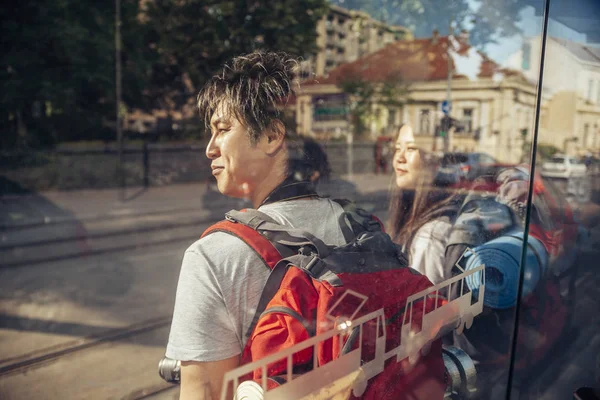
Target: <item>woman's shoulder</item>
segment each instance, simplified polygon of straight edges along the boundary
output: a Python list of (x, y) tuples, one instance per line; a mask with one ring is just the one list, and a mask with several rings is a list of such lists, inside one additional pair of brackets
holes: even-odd
[(425, 223), (417, 230), (416, 235), (417, 237), (428, 238), (437, 238), (441, 239), (446, 237), (452, 227), (452, 223), (451, 218), (446, 216), (435, 218)]

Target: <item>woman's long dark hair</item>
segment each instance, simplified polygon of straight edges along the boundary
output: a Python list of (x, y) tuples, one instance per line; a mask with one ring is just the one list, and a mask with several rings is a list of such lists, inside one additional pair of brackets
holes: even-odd
[[(392, 239), (408, 251), (416, 233), (424, 224), (436, 218), (452, 214), (458, 212), (458, 198), (453, 193), (434, 187), (431, 177), (434, 175), (427, 173), (426, 168), (433, 169), (433, 165), (426, 165), (423, 171), (420, 171), (414, 188), (398, 188), (394, 178), (392, 182), (389, 209), (388, 225), (387, 229)], [(422, 164), (426, 163), (426, 154), (423, 150), (418, 149)], [(398, 128), (395, 143), (403, 125)]]

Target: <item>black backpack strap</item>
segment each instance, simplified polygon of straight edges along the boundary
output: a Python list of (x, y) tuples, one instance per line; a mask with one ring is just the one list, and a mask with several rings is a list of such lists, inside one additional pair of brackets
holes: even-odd
[(345, 238), (346, 242), (350, 242), (357, 238), (362, 232), (375, 232), (383, 230), (381, 223), (374, 215), (361, 208), (353, 202), (345, 199), (334, 199), (333, 201), (339, 204), (344, 211), (339, 218), (339, 226)]

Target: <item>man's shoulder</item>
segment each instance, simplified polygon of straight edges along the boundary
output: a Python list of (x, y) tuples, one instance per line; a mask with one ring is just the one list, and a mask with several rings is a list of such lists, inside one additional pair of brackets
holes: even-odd
[(259, 208), (260, 211), (268, 215), (281, 213), (288, 214), (298, 213), (302, 214), (307, 212), (322, 213), (327, 213), (332, 212), (340, 215), (343, 211), (342, 206), (337, 201), (324, 197), (317, 197), (319, 198), (303, 199), (299, 199), (269, 204)]
[(215, 231), (197, 240), (187, 248), (186, 253), (191, 253), (206, 258), (225, 258), (250, 250), (243, 240), (236, 236), (223, 231)]
[(300, 199), (270, 204), (259, 209), (279, 223), (285, 226), (309, 232), (326, 243), (332, 245), (341, 245), (345, 243), (344, 237), (340, 227), (339, 217), (344, 211), (341, 205), (331, 199), (325, 198), (318, 198), (314, 199)]

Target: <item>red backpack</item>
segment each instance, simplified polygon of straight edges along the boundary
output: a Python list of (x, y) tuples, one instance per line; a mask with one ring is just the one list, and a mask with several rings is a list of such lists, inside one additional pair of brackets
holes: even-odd
[[(224, 383), (224, 392), (235, 390), (238, 384), (245, 380), (253, 380), (262, 386), (262, 390), (292, 390), (271, 395), (267, 398), (285, 398), (293, 391), (294, 399), (312, 393), (315, 389), (329, 385), (347, 373), (348, 366), (363, 375), (353, 385), (351, 398), (378, 399), (443, 399), (446, 386), (440, 339), (421, 328), (422, 316), (444, 304), (439, 296), (432, 298), (428, 296), (406, 303), (410, 296), (432, 286), (427, 278), (408, 267), (407, 259), (385, 233), (379, 219), (346, 202), (339, 224), (348, 244), (338, 247), (328, 246), (309, 233), (284, 227), (258, 210), (230, 211), (224, 220), (207, 229), (202, 237), (215, 232), (225, 232), (240, 238), (256, 252), (271, 271), (260, 300), (251, 326), (247, 333), (247, 342), (242, 355), (241, 365), (252, 363), (245, 376)], [(275, 358), (299, 343), (309, 343), (303, 349), (285, 357)], [(253, 370), (256, 361), (270, 360), (267, 365)], [(310, 341), (326, 338), (312, 345)]]

